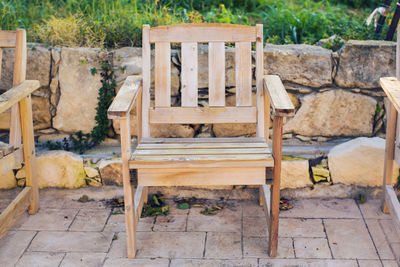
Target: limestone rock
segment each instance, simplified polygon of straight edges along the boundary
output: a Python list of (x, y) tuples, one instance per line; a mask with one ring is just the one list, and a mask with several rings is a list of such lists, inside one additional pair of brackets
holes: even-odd
[[(341, 183), (350, 185), (367, 186), (381, 186), (382, 184), (384, 163), (385, 141), (384, 139), (377, 137), (372, 138), (360, 137), (339, 145), (338, 145), (331, 149), (328, 155), (328, 162), (332, 180), (335, 183)], [(397, 180), (399, 166), (395, 165), (392, 179), (393, 185)]]
[(301, 188), (306, 186), (312, 184), (309, 175), (309, 165), (307, 160), (282, 160), (281, 179), (281, 188)]
[(320, 87), (332, 84), (332, 51), (320, 47), (308, 45), (278, 45), (266, 44), (264, 51), (264, 58), (265, 74), (275, 74), (280, 76), (283, 81), (299, 84), (312, 87)]
[[(39, 80), (41, 87), (49, 86), (50, 80), (50, 71), (51, 61), (50, 50), (42, 45), (38, 44), (28, 44), (27, 53), (27, 65), (26, 80)], [(15, 49), (11, 48), (3, 49), (2, 72), (0, 82), (0, 89), (7, 90), (12, 87), (14, 61)]]
[(85, 166), (84, 169), (86, 176), (90, 178), (98, 177), (99, 175), (99, 171), (95, 168), (87, 166)]
[(57, 107), (57, 113), (53, 120), (53, 127), (59, 130), (67, 132), (74, 132), (81, 131), (84, 133), (89, 133), (95, 125), (95, 120), (98, 92), (101, 86), (101, 77), (99, 73), (93, 76), (90, 72), (91, 68), (95, 67), (99, 68), (99, 64), (97, 58), (99, 51), (98, 49), (84, 48), (63, 48), (61, 52), (61, 60), (59, 68), (60, 98)]
[(86, 185), (85, 178), (85, 172), (83, 166), (83, 160), (80, 156), (73, 153), (61, 150), (57, 150), (53, 151), (49, 151), (39, 154), (36, 158), (36, 173), (38, 180), (39, 188), (51, 187), (68, 188), (78, 188)]
[(88, 186), (97, 187), (102, 186), (101, 180), (100, 177), (94, 177), (90, 178), (86, 178), (86, 182)]
[(391, 76), (395, 76), (395, 66), (396, 46), (395, 42), (368, 40), (367, 41), (351, 40), (345, 44), (341, 50), (339, 64), (336, 76), (334, 80), (337, 85), (341, 87), (380, 88), (379, 81), (379, 77)]
[(32, 112), (34, 129), (43, 129), (51, 127), (51, 122), (50, 107), (49, 98), (43, 97), (32, 96)]
[(284, 125), (284, 132), (291, 132), (306, 136), (360, 136), (358, 135), (371, 136), (373, 129), (373, 120), (377, 101), (371, 97), (348, 92), (343, 90), (330, 90), (322, 93), (316, 93), (305, 96), (301, 100), (302, 104), (295, 116)]
[(9, 171), (2, 175), (0, 175), (0, 189), (9, 189), (13, 188), (17, 186), (17, 182), (15, 176), (14, 178), (14, 174), (12, 170)]
[(121, 159), (116, 159), (112, 160), (104, 160), (100, 161), (99, 165), (99, 169), (102, 180), (105, 185), (121, 185), (123, 184), (122, 173), (122, 163)]
[(141, 48), (133, 47), (122, 47), (124, 48), (117, 49), (113, 51), (113, 65), (116, 77), (117, 86), (121, 86), (125, 80), (129, 75), (137, 75), (142, 73), (142, 53)]
[(152, 124), (150, 128), (150, 133), (151, 137), (156, 138), (190, 138), (194, 136), (195, 132), (193, 128), (188, 125), (172, 124)]
[(15, 177), (18, 179), (25, 178), (26, 176), (25, 168), (23, 167), (24, 168), (19, 169), (16, 174)]

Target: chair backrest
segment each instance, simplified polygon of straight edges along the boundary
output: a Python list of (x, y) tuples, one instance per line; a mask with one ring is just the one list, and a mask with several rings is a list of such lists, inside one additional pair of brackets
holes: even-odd
[[(143, 63), (142, 137), (149, 137), (149, 123), (180, 123), (184, 124), (221, 123), (257, 123), (257, 137), (264, 137), (264, 107), (262, 78), (263, 72), (263, 25), (249, 26), (225, 24), (178, 24), (151, 28), (147, 25), (143, 26)], [(227, 107), (225, 101), (225, 43), (235, 43), (236, 107)], [(208, 62), (209, 74), (208, 91), (209, 107), (199, 107), (198, 102), (198, 43), (208, 43)], [(181, 107), (171, 107), (171, 43), (181, 43)], [(257, 94), (256, 108), (252, 104), (252, 43), (256, 43), (256, 82)], [(154, 107), (150, 107), (151, 61), (151, 45), (155, 43), (155, 86), (154, 90), (155, 100)]]
[[(2, 48), (15, 48), (14, 64), (13, 77), (13, 86), (19, 85), (21, 83), (26, 79), (27, 50), (26, 47), (26, 31), (23, 29), (18, 29), (15, 31), (4, 31), (0, 30), (0, 78), (1, 74)], [(21, 133), (20, 114), (18, 104), (14, 104), (11, 109), (10, 135), (10, 139), (9, 143), (15, 148), (21, 147)]]

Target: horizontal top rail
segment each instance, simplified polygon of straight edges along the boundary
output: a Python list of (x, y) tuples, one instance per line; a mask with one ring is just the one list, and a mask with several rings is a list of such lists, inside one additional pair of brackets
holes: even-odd
[(252, 42), (256, 42), (256, 27), (252, 26), (211, 23), (207, 24), (181, 24), (161, 26), (150, 28), (150, 43), (161, 42), (177, 43), (186, 42), (196, 42), (200, 43), (215, 42), (244, 42), (242, 41)]

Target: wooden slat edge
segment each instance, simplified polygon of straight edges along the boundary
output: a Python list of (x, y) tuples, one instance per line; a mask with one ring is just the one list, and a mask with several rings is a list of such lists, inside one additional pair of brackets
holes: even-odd
[(135, 75), (133, 76), (128, 76), (125, 81), (123, 85), (120, 89), (117, 95), (110, 106), (108, 110), (108, 118), (113, 119), (125, 116), (129, 113), (133, 106), (136, 100), (137, 96), (139, 92), (142, 87), (142, 75)]
[[(379, 81), (382, 88), (391, 102), (392, 102), (398, 113), (399, 112), (400, 112), (400, 82), (397, 78), (393, 77), (384, 77), (379, 79)], [(395, 93), (399, 94), (396, 98)]]
[(145, 195), (144, 196), (145, 191), (143, 186), (137, 186), (135, 193), (134, 199), (135, 207), (136, 220), (139, 221), (144, 203)]
[(16, 31), (0, 31), (0, 47), (3, 48), (12, 48), (16, 46)]
[(21, 214), (27, 209), (30, 203), (31, 193), (31, 188), (29, 187), (25, 187), (18, 195), (8, 206), (0, 215), (0, 240), (14, 224), (18, 219)]
[(272, 106), (274, 111), (274, 115), (279, 116), (294, 116), (294, 112), (295, 110), (293, 105), (278, 75), (264, 75), (264, 87), (269, 97)]
[(22, 149), (21, 147), (13, 152), (1, 158), (0, 159), (0, 176), (4, 174), (8, 171), (16, 168), (19, 162), (20, 162), (23, 160)]
[(260, 137), (251, 137), (247, 138), (243, 137), (223, 137), (219, 138), (143, 138), (141, 143), (146, 144), (156, 144), (177, 143), (204, 143), (202, 142), (210, 143), (229, 142), (236, 142), (240, 143), (244, 142), (251, 143), (265, 143), (265, 139)]
[(27, 96), (40, 87), (40, 85), (39, 81), (35, 80), (27, 80), (18, 85), (16, 86), (15, 86), (1, 95), (0, 96), (0, 113), (4, 112), (5, 111), (18, 102), (23, 98)]
[(262, 199), (263, 208), (266, 218), (267, 225), (267, 229), (269, 229), (270, 221), (270, 199), (271, 201), (270, 192), (270, 185), (266, 185), (266, 184), (260, 186), (260, 191)]
[(386, 185), (385, 190), (386, 190), (385, 197), (385, 201), (390, 211), (390, 213), (396, 229), (399, 235), (400, 235), (400, 203), (392, 186), (390, 185)]

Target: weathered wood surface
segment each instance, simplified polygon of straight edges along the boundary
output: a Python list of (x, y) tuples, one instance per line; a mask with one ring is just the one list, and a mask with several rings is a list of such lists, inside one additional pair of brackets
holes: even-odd
[(385, 188), (385, 201), (390, 212), (393, 222), (398, 233), (400, 236), (400, 203), (397, 198), (397, 196), (392, 186), (390, 185), (386, 185)]
[(394, 106), (398, 113), (399, 111), (400, 113), (400, 82), (397, 78), (393, 77), (382, 77), (384, 78), (380, 78), (380, 84), (386, 95)]
[(181, 95), (182, 107), (198, 107), (198, 47), (197, 43), (193, 42), (194, 43), (182, 43), (181, 47), (182, 51), (181, 82)]
[(40, 85), (39, 81), (35, 80), (26, 80), (2, 94), (0, 96), (0, 113), (4, 112), (15, 104), (22, 100), (25, 97), (29, 95), (34, 91), (40, 87)]
[(114, 99), (108, 110), (108, 118), (118, 118), (123, 116), (127, 116), (127, 115), (131, 110), (135, 103), (140, 91), (142, 88), (142, 75), (136, 75), (132, 76), (128, 76), (125, 81), (123, 85)]
[(264, 85), (270, 100), (273, 109), (276, 116), (294, 116), (294, 107), (278, 75), (264, 75)]
[(209, 45), (209, 107), (224, 107), (225, 105), (225, 46), (224, 42), (210, 42)]
[(155, 107), (171, 107), (171, 44), (168, 42), (159, 42), (155, 44)]

